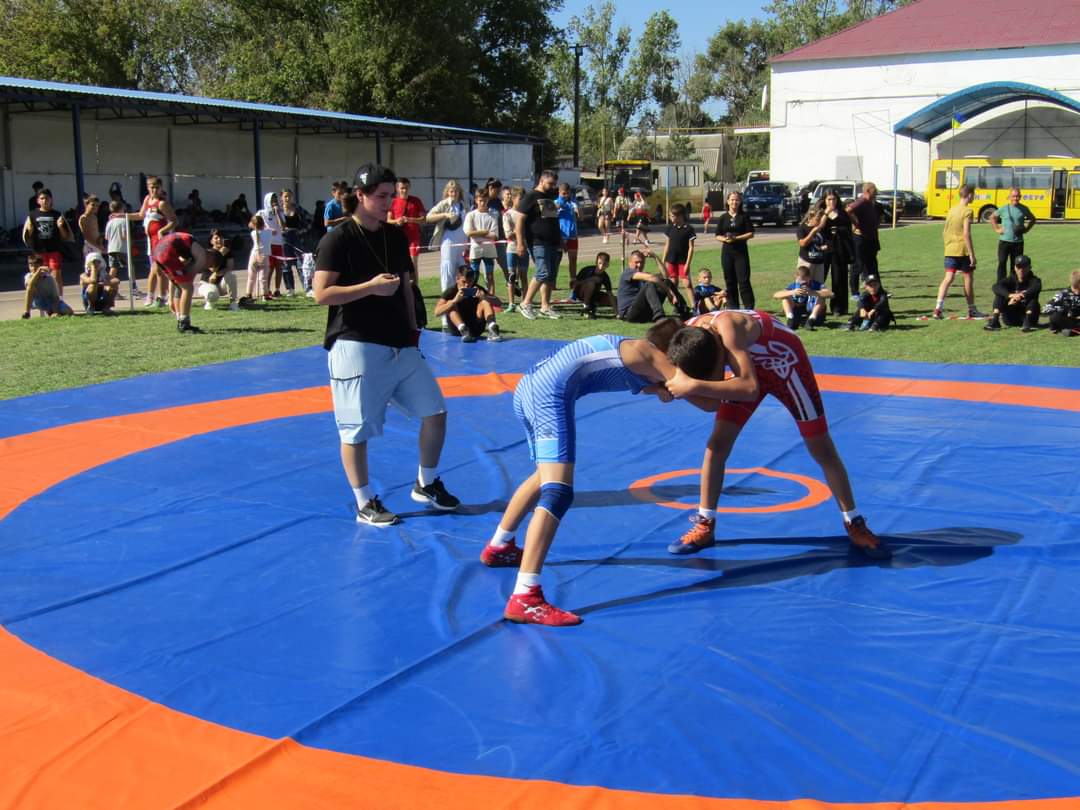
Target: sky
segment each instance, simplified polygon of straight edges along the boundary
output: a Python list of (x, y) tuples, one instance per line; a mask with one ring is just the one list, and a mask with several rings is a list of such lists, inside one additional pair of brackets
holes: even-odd
[[(676, 0), (665, 9), (677, 21), (681, 40), (680, 56), (686, 52), (705, 52), (708, 41), (714, 33), (730, 20), (763, 18), (761, 7), (767, 0), (741, 0)], [(625, 25), (629, 25), (634, 41), (640, 36), (649, 17), (664, 7), (653, 0), (616, 0), (615, 28)], [(565, 27), (573, 16), (581, 16), (591, 3), (580, 0), (564, 0), (564, 9), (552, 16), (555, 26)], [(714, 116), (723, 115), (723, 107), (717, 101), (705, 106), (705, 111)]]

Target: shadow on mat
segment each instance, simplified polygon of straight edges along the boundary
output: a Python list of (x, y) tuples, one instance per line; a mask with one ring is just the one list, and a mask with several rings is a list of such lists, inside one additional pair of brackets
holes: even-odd
[[(820, 549), (768, 560), (743, 560), (697, 555), (689, 558), (672, 556), (561, 560), (547, 563), (547, 567), (592, 565), (603, 566), (661, 566), (718, 572), (717, 576), (689, 585), (662, 589), (651, 593), (619, 598), (576, 609), (582, 615), (611, 608), (637, 604), (693, 592), (758, 585), (823, 574), (842, 568), (874, 567), (898, 570), (928, 566), (953, 566), (966, 564), (992, 555), (995, 547), (1016, 544), (1024, 537), (1017, 533), (978, 527), (954, 527), (900, 535), (881, 535), (893, 550), (892, 560), (872, 560), (852, 549), (847, 536), (770, 538), (757, 538), (717, 543), (716, 549), (723, 550), (743, 544), (766, 545), (815, 545)], [(707, 550), (701, 554), (715, 553)]]
[[(622, 507), (639, 505), (650, 505), (654, 502), (636, 497), (628, 490), (614, 490), (575, 491), (574, 509), (585, 507)], [(649, 488), (656, 502), (673, 501), (684, 501), (688, 510), (694, 509), (699, 493), (699, 486), (696, 482), (687, 484), (655, 485)], [(734, 485), (722, 489), (722, 495), (724, 499), (754, 496), (784, 496), (781, 490), (768, 487), (754, 487)], [(507, 505), (506, 500), (493, 500), (485, 503), (462, 504), (456, 514), (477, 515), (504, 511)], [(738, 505), (725, 503), (725, 506)], [(407, 516), (401, 512), (400, 517)]]

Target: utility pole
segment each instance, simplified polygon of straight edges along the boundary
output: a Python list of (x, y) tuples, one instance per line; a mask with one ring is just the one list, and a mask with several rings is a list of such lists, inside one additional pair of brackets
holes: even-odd
[(573, 167), (580, 168), (579, 150), (580, 142), (580, 129), (579, 125), (580, 105), (580, 59), (584, 46), (579, 43), (571, 46), (574, 51), (574, 121), (573, 144)]

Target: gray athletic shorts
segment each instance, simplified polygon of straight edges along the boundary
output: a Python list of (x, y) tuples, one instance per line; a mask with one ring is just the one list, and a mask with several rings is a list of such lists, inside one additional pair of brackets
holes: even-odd
[(329, 352), (328, 363), (335, 418), (341, 442), (345, 444), (359, 444), (382, 434), (387, 405), (392, 404), (410, 418), (421, 418), (445, 412), (446, 408), (442, 392), (427, 363), (417, 348), (411, 347), (398, 349), (378, 344), (337, 339)]

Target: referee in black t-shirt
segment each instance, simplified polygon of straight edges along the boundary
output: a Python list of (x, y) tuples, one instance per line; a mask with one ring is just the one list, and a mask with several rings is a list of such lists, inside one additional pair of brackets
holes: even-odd
[(458, 508), (460, 501), (448, 492), (436, 472), (445, 437), (446, 409), (441, 390), (417, 346), (419, 339), (409, 275), (413, 270), (407, 239), (401, 228), (385, 223), (395, 192), (396, 176), (389, 168), (367, 163), (356, 172), (354, 186), (358, 203), (353, 215), (324, 236), (317, 249), (313, 291), (316, 302), (329, 308), (324, 346), (329, 352), (328, 362), (335, 418), (340, 438), (342, 464), (357, 501), (356, 521), (382, 527), (399, 523), (398, 516), (385, 507), (369, 485), (367, 439), (381, 435), (387, 406), (391, 401), (408, 416), (422, 420), (419, 438), (420, 465), (417, 480), (411, 492), (412, 499), (445, 511)]

